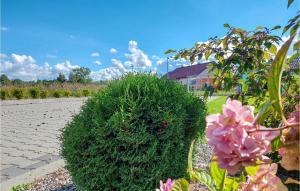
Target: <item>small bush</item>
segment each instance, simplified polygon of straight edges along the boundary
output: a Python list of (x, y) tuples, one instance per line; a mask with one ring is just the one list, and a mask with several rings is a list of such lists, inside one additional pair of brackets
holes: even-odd
[(90, 95), (90, 91), (86, 89), (85, 88), (82, 92), (83, 96), (86, 97)]
[(58, 98), (62, 97), (62, 91), (60, 90), (55, 90), (53, 93), (53, 97)]
[(108, 87), (92, 96), (86, 103), (79, 114), (74, 117), (72, 122), (68, 124), (62, 133), (62, 154), (68, 164), (66, 166), (79, 190), (92, 191), (98, 190), (107, 191), (115, 190), (124, 191), (151, 191), (158, 186), (160, 180), (182, 177), (186, 174), (187, 162), (187, 156), (190, 144), (197, 131), (204, 131), (206, 110), (204, 102), (188, 93), (181, 85), (176, 82), (150, 75), (144, 74), (135, 75), (131, 74), (111, 83)]
[(7, 90), (2, 90), (0, 91), (1, 95), (1, 99), (4, 100), (8, 98), (9, 98), (10, 94), (9, 96), (9, 91)]
[(48, 97), (49, 95), (49, 91), (47, 90), (42, 90), (40, 93), (40, 97), (44, 99)]
[(40, 90), (37, 88), (31, 88), (29, 91), (30, 97), (36, 99), (40, 97)]
[(15, 98), (20, 99), (24, 98), (26, 96), (25, 93), (24, 89), (18, 88), (19, 89), (14, 89), (12, 92), (12, 94)]
[(72, 94), (73, 93), (69, 90), (65, 90), (64, 93), (65, 98), (66, 97), (70, 97)]
[(76, 97), (81, 97), (82, 95), (81, 91), (79, 90), (74, 90), (72, 93), (73, 96)]

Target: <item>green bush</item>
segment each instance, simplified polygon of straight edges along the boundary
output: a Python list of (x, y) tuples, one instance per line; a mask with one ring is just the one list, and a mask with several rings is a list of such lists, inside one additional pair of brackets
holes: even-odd
[(31, 88), (29, 91), (30, 97), (35, 99), (40, 97), (40, 90), (37, 88)]
[(184, 88), (176, 82), (165, 79), (159, 79), (155, 76), (145, 74), (129, 75), (113, 82), (105, 89), (94, 94), (86, 103), (79, 114), (73, 117), (73, 121), (64, 128), (61, 139), (62, 143), (62, 154), (66, 161), (66, 166), (79, 190), (92, 191), (98, 190), (105, 191), (117, 190), (122, 191), (151, 191), (158, 186), (160, 179), (164, 180), (170, 177), (177, 178), (185, 175), (187, 166), (187, 155), (191, 141), (199, 131), (204, 131), (205, 125), (206, 106), (201, 100), (186, 92)]
[(2, 100), (4, 100), (8, 98), (9, 98), (9, 91), (7, 90), (2, 90), (0, 91), (1, 95), (0, 95)]
[(40, 97), (43, 98), (43, 99), (48, 97), (49, 95), (49, 91), (47, 90), (42, 90), (40, 93)]
[(73, 96), (76, 97), (81, 97), (82, 95), (81, 91), (79, 90), (74, 90), (72, 93)]
[(70, 97), (72, 94), (73, 93), (69, 90), (65, 90), (64, 93), (65, 98), (66, 97)]
[(82, 93), (84, 97), (86, 97), (90, 95), (90, 91), (86, 89), (82, 90)]
[(24, 89), (18, 88), (17, 89), (13, 89), (12, 91), (12, 95), (16, 98), (18, 99), (22, 99), (22, 98), (26, 97)]
[(53, 93), (53, 97), (58, 98), (62, 97), (62, 91), (60, 90), (55, 90)]

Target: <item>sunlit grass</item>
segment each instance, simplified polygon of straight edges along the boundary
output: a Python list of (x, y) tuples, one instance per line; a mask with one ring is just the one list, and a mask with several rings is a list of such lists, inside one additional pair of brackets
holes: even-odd
[(226, 102), (227, 98), (227, 96), (221, 96), (213, 100), (208, 102), (207, 104), (208, 114), (213, 114), (220, 113), (222, 109), (222, 105)]

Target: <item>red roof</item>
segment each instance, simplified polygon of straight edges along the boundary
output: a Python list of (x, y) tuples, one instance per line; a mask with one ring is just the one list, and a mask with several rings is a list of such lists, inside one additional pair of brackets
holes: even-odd
[(209, 62), (205, 63), (201, 63), (185, 67), (176, 68), (175, 70), (170, 72), (165, 75), (166, 76), (170, 79), (174, 79), (173, 80), (177, 79), (186, 78), (188, 76), (194, 76), (198, 75), (204, 71), (206, 69), (207, 69), (208, 64), (212, 63), (213, 62)]

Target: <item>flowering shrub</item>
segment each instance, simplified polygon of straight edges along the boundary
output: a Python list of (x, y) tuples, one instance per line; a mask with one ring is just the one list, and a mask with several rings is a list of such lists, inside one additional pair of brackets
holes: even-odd
[(240, 191), (251, 191), (258, 190), (256, 191), (265, 190), (274, 190), (287, 191), (287, 189), (281, 181), (276, 175), (277, 169), (277, 164), (272, 163), (274, 164), (268, 165), (270, 164), (263, 165), (262, 164), (256, 174), (252, 176), (248, 176), (248, 178), (247, 182), (239, 184), (241, 185)]
[(270, 160), (264, 155), (271, 151), (271, 141), (280, 134), (278, 131), (268, 132), (260, 132), (256, 131), (257, 127), (255, 122), (254, 111), (254, 107), (242, 106), (240, 101), (228, 99), (226, 103), (223, 107), (223, 114), (209, 115), (206, 119), (207, 123), (206, 136), (209, 145), (212, 146), (214, 155), (219, 156), (217, 158), (220, 168), (227, 169), (228, 173), (233, 175), (237, 173), (242, 166), (246, 166), (255, 165), (258, 159), (266, 162)]
[[(193, 142), (192, 142), (188, 158), (188, 170), (189, 180), (181, 179), (176, 180), (171, 190), (174, 191), (186, 191), (191, 190), (189, 183), (193, 183), (200, 182), (204, 185), (211, 191), (237, 190), (240, 191), (288, 191), (286, 184), (292, 183), (300, 185), (300, 181), (289, 178), (283, 183), (281, 179), (276, 176), (277, 172), (278, 164), (272, 162), (266, 155), (273, 151), (278, 151), (282, 158), (280, 164), (285, 170), (300, 170), (299, 158), (300, 156), (299, 136), (300, 126), (300, 104), (296, 106), (296, 111), (290, 113), (286, 119), (286, 111), (281, 96), (281, 80), (287, 53), (294, 38), (299, 25), (295, 22), (299, 17), (290, 20), (290, 26), (287, 26), (287, 30), (292, 26), (290, 37), (282, 46), (276, 55), (272, 63), (268, 76), (268, 93), (270, 100), (263, 105), (255, 117), (254, 112), (254, 108), (250, 106), (244, 106), (240, 101), (228, 99), (226, 103), (223, 107), (222, 114), (210, 115), (206, 118), (207, 125), (206, 132), (206, 136), (208, 143), (213, 149), (213, 155), (211, 161), (210, 172), (205, 171), (193, 168), (192, 162)], [(282, 119), (277, 127), (271, 127), (267, 128), (260, 124), (269, 117), (270, 111), (273, 111), (272, 115), (277, 115)], [(299, 49), (300, 40), (294, 44), (294, 50)]]

